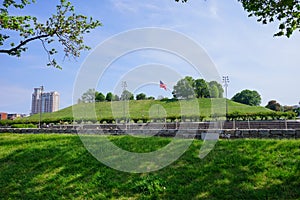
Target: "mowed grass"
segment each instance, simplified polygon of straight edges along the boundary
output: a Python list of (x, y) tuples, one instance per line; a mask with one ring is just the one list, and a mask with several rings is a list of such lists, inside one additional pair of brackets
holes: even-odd
[[(52, 113), (42, 113), (42, 119), (57, 119), (64, 118), (73, 117), (73, 111), (75, 111), (75, 118), (87, 118), (89, 119), (94, 117), (95, 112), (98, 118), (120, 118), (124, 117), (124, 110), (130, 118), (157, 117), (175, 116), (188, 115), (199, 115), (205, 116), (208, 118), (214, 113), (221, 114), (225, 115), (226, 110), (226, 106), (225, 99), (200, 99), (191, 101), (185, 100), (176, 101), (168, 100), (170, 101), (151, 100), (133, 101), (129, 101), (124, 108), (124, 101), (108, 102), (86, 103), (78, 104), (68, 107), (56, 112)], [(248, 113), (269, 112), (270, 110), (263, 107), (257, 106), (250, 106), (242, 104), (228, 100), (228, 112), (231, 113), (233, 112)], [(37, 114), (23, 120), (35, 119), (38, 120), (40, 116)]]
[[(300, 140), (222, 140), (218, 141), (214, 149), (202, 160), (197, 157), (203, 141), (195, 140), (187, 151), (174, 163), (158, 171), (140, 174), (127, 173), (111, 169), (95, 159), (84, 147), (78, 135), (38, 134), (21, 135), (15, 134), (0, 134), (0, 199), (252, 199), (300, 199)], [(156, 137), (146, 138), (139, 138), (128, 136), (111, 136), (110, 140), (122, 148), (134, 152), (148, 152), (162, 147), (170, 142), (172, 138), (160, 138)]]

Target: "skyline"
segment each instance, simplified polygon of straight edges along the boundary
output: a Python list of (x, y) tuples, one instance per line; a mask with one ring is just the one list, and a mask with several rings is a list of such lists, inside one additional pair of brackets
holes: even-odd
[[(277, 24), (261, 25), (253, 18), (249, 18), (238, 1), (219, 2), (214, 0), (199, 2), (190, 0), (187, 4), (177, 3), (173, 0), (161, 2), (157, 0), (148, 1), (144, 0), (138, 2), (131, 0), (101, 1), (91, 0), (89, 4), (79, 1), (72, 1), (76, 12), (98, 19), (103, 23), (103, 27), (98, 28), (85, 36), (86, 43), (92, 47), (92, 51), (82, 53), (81, 57), (76, 61), (63, 60), (63, 54), (58, 54), (57, 59), (62, 64), (63, 70), (46, 67), (47, 56), (38, 40), (29, 45), (29, 50), (23, 54), (21, 58), (12, 57), (0, 53), (1, 64), (0, 87), (0, 112), (17, 113), (30, 113), (31, 97), (33, 88), (43, 85), (46, 90), (57, 91), (61, 94), (60, 109), (72, 105), (72, 95), (77, 75), (87, 56), (100, 44), (116, 34), (133, 29), (148, 27), (155, 27), (169, 29), (183, 34), (197, 42), (206, 52), (216, 66), (220, 76), (229, 76), (228, 99), (244, 89), (257, 90), (262, 97), (262, 106), (266, 106), (267, 102), (274, 99), (282, 105), (297, 105), (300, 99), (299, 90), (296, 86), (299, 72), (300, 60), (297, 54), (300, 49), (300, 37), (299, 32), (295, 32), (291, 38), (279, 37), (272, 37), (277, 30)], [(191, 76), (195, 75), (182, 60), (162, 52), (153, 51), (149, 50), (130, 54), (114, 63), (103, 79), (104, 84), (95, 89), (105, 94), (116, 89), (108, 84), (111, 79), (117, 79), (129, 70), (137, 66), (158, 63), (175, 67), (181, 76)], [(170, 97), (169, 93), (159, 88), (160, 79), (169, 87), (173, 89), (174, 81), (168, 77), (157, 77), (153, 74), (153, 82), (157, 87), (146, 87), (136, 91), (145, 93), (156, 98), (161, 95)], [(44, 19), (52, 13), (56, 4), (46, 1), (40, 1), (25, 8), (24, 12), (36, 15)]]

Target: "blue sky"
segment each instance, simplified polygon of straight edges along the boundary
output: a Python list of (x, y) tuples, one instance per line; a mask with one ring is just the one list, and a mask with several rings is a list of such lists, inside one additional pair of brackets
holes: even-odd
[[(97, 0), (83, 1), (76, 0), (72, 1), (76, 11), (102, 21), (103, 26), (94, 30), (90, 34), (85, 36), (86, 43), (94, 49), (100, 44), (116, 34), (136, 28), (155, 27), (176, 31), (194, 40), (204, 49), (215, 65), (220, 75), (228, 75), (230, 80), (228, 91), (229, 98), (244, 89), (258, 90), (262, 97), (262, 106), (266, 105), (268, 101), (274, 99), (283, 105), (297, 105), (300, 99), (298, 84), (300, 61), (299, 57), (300, 47), (300, 34), (296, 31), (291, 38), (274, 38), (273, 34), (277, 31), (277, 24), (261, 25), (253, 18), (248, 18), (247, 14), (236, 0), (224, 1), (211, 0), (203, 1), (189, 0), (187, 4), (177, 3), (173, 0), (138, 0)], [(28, 45), (29, 49), (21, 58), (11, 57), (0, 53), (0, 112), (19, 113), (30, 113), (31, 101), (31, 96), (34, 87), (44, 86), (46, 91), (58, 91), (61, 95), (60, 109), (72, 105), (72, 96), (77, 75), (85, 60), (91, 52), (84, 52), (77, 61), (67, 59), (63, 62), (63, 54), (58, 54), (57, 59), (63, 66), (62, 70), (46, 67), (47, 56), (38, 40)], [(120, 85), (110, 83), (109, 80), (118, 80), (129, 70), (133, 70), (137, 67), (154, 63), (160, 63), (165, 66), (173, 65), (181, 76), (191, 75), (196, 76), (186, 63), (172, 55), (161, 52), (149, 50), (130, 54), (121, 58), (115, 62), (102, 78), (97, 87), (102, 93), (120, 90)], [(55, 9), (55, 1), (40, 0), (35, 4), (28, 6), (22, 13), (35, 15), (42, 20), (47, 18)], [(143, 86), (135, 89), (135, 93), (143, 92), (156, 97), (160, 95), (169, 97), (170, 93), (156, 87)], [(171, 75), (167, 73), (157, 76), (153, 75), (153, 83), (162, 78), (171, 89), (175, 80), (169, 80)]]

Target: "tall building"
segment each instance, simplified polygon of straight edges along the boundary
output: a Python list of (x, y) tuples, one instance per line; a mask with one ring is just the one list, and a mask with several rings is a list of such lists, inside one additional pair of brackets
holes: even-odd
[(32, 99), (31, 114), (36, 114), (42, 112), (42, 113), (47, 112), (54, 112), (59, 110), (59, 93), (54, 91), (55, 92), (43, 92), (43, 88), (42, 87), (40, 88), (34, 88), (34, 91), (32, 95)]

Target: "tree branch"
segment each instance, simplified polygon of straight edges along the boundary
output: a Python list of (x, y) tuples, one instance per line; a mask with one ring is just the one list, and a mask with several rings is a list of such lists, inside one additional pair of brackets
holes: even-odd
[(44, 35), (40, 35), (35, 37), (30, 38), (20, 42), (20, 44), (15, 47), (14, 47), (10, 49), (6, 49), (2, 50), (0, 48), (0, 53), (6, 53), (10, 55), (15, 55), (18, 50), (25, 45), (30, 42), (34, 40), (40, 39), (43, 38), (51, 36), (47, 34)]

